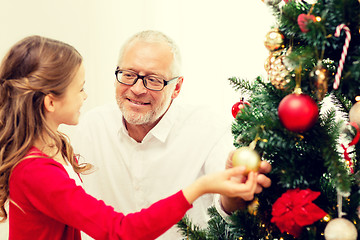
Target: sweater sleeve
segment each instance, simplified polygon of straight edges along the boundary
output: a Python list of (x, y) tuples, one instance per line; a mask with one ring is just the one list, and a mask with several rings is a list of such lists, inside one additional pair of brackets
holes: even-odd
[(114, 211), (112, 207), (107, 205), (102, 201), (94, 198), (86, 193), (82, 187), (76, 185), (74, 180), (70, 178), (62, 165), (51, 159), (43, 159), (32, 159), (23, 161), (15, 168), (11, 177), (12, 185), (16, 191), (22, 191), (30, 203), (41, 212), (65, 224), (83, 231), (95, 239), (153, 239), (159, 236), (179, 221), (192, 206), (188, 203), (181, 191), (169, 197), (155, 203), (151, 206), (138, 212), (126, 215)]

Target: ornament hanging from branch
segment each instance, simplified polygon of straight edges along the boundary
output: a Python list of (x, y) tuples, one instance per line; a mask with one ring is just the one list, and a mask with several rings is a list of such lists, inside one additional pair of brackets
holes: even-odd
[(242, 108), (243, 110), (246, 106), (250, 106), (250, 103), (244, 100), (244, 98), (240, 98), (242, 99), (240, 101), (235, 103), (232, 107), (232, 115), (235, 119), (237, 115), (242, 112)]
[(330, 221), (326, 226), (324, 232), (324, 236), (326, 240), (356, 240), (358, 235), (357, 230), (355, 226), (352, 222), (347, 219), (343, 218), (344, 215), (346, 215), (342, 210), (342, 200), (345, 195), (347, 194), (342, 194), (338, 189), (337, 196), (338, 218), (335, 218)]
[(261, 162), (259, 154), (253, 149), (251, 147), (245, 146), (246, 147), (241, 147), (235, 150), (232, 158), (233, 166), (246, 166), (246, 172), (243, 174), (247, 175), (250, 171), (254, 171), (254, 172), (258, 171)]
[(350, 30), (345, 24), (341, 24), (337, 26), (334, 36), (339, 38), (341, 30), (344, 30), (346, 34), (345, 42), (339, 63), (336, 75), (335, 76), (335, 80), (333, 85), (333, 89), (338, 89), (340, 82), (341, 75), (342, 73), (343, 67), (347, 53), (348, 47), (349, 49), (349, 44), (351, 39), (351, 35)]
[(341, 144), (342, 149), (343, 147), (344, 153), (344, 158), (348, 168), (349, 169), (351, 174), (354, 174), (354, 164), (348, 152), (348, 148), (352, 146), (357, 144), (360, 138), (360, 130), (358, 124), (354, 122), (347, 123), (356, 130), (354, 138), (351, 141), (348, 145), (347, 147), (343, 144)]
[(315, 101), (308, 95), (301, 93), (292, 93), (283, 98), (280, 103), (278, 107), (278, 115), (280, 120), (284, 127), (291, 131), (296, 132), (304, 132), (311, 128), (315, 123), (317, 121), (319, 112), (318, 107)]
[(309, 30), (307, 26), (310, 22), (316, 22), (317, 20), (317, 18), (313, 15), (311, 14), (314, 7), (315, 3), (313, 3), (308, 13), (307, 14), (303, 13), (298, 16), (297, 20), (300, 30), (304, 33), (308, 32)]
[(271, 52), (264, 65), (264, 67), (268, 74), (268, 78), (273, 86), (278, 89), (283, 90), (287, 88), (287, 84), (289, 84), (291, 80), (289, 74), (291, 70), (290, 68), (286, 66), (285, 61), (286, 63), (286, 57), (289, 53), (291, 51), (290, 49), (284, 54), (281, 53), (284, 51), (281, 51)]
[(254, 172), (258, 171), (261, 162), (261, 158), (260, 156), (255, 149), (256, 144), (259, 139), (258, 135), (248, 146), (241, 147), (235, 150), (232, 157), (232, 163), (234, 167), (237, 166), (246, 166), (246, 170), (245, 175), (247, 175), (250, 171), (254, 171)]
[(324, 68), (321, 61), (318, 61), (317, 66), (311, 71), (309, 75), (310, 79), (310, 85), (314, 94), (315, 94), (318, 100), (321, 101), (325, 96), (328, 90), (328, 72), (326, 68)]
[(299, 15), (297, 20), (300, 30), (304, 33), (308, 32), (309, 30), (307, 26), (310, 21), (314, 22), (316, 21), (316, 17), (314, 15), (308, 14), (304, 14), (304, 13)]
[(349, 112), (349, 121), (352, 122), (356, 123), (359, 127), (360, 125), (360, 101), (357, 101), (351, 108)]
[(315, 101), (308, 95), (302, 93), (300, 86), (301, 78), (300, 80), (301, 66), (296, 71), (296, 85), (294, 93), (288, 95), (281, 100), (278, 107), (278, 114), (280, 121), (284, 126), (287, 129), (294, 132), (302, 132), (306, 131), (312, 127), (316, 122), (318, 118), (319, 114), (319, 110), (317, 105)]
[(284, 48), (285, 47), (284, 42), (284, 35), (280, 32), (278, 28), (274, 28), (266, 34), (264, 44), (266, 48), (270, 51), (276, 51)]
[(344, 218), (335, 218), (330, 221), (326, 226), (325, 230), (324, 231), (324, 235), (326, 240), (356, 240), (357, 238), (357, 232), (356, 228), (352, 222)]

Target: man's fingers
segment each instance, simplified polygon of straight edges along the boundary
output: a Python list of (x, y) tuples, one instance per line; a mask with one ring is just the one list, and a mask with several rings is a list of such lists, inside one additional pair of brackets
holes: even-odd
[(262, 174), (261, 174), (259, 175), (258, 175), (257, 179), (257, 183), (262, 186), (262, 187), (267, 188), (271, 186), (271, 179), (266, 176)]
[(271, 170), (272, 169), (271, 164), (266, 161), (261, 161), (260, 166), (260, 172), (263, 173), (269, 173)]

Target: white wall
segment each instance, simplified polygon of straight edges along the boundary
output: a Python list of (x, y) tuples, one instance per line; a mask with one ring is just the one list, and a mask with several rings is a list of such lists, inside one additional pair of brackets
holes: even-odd
[[(267, 6), (260, 0), (227, 0), (221, 1), (199, 0), (61, 0), (0, 0), (0, 57), (2, 58), (8, 49), (16, 42), (26, 36), (36, 34), (58, 39), (69, 43), (79, 50), (85, 59), (86, 77), (86, 83), (85, 88), (89, 96), (83, 108), (83, 112), (114, 99), (114, 73), (121, 44), (131, 35), (141, 30), (150, 29), (160, 30), (174, 39), (179, 46), (182, 53), (184, 82), (182, 91), (178, 100), (194, 103), (208, 104), (228, 115), (231, 122), (231, 107), (240, 97), (229, 84), (228, 77), (235, 76), (252, 79), (259, 75), (265, 75), (264, 62), (269, 54), (263, 43), (265, 34), (269, 31), (273, 22), (273, 18)], [(6, 239), (6, 225), (0, 223), (0, 239)]]

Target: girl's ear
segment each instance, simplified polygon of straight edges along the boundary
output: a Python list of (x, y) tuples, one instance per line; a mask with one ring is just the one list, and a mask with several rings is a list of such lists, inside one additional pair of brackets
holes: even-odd
[(55, 110), (55, 103), (54, 98), (52, 94), (47, 94), (44, 99), (44, 106), (46, 111), (50, 112), (54, 112)]

